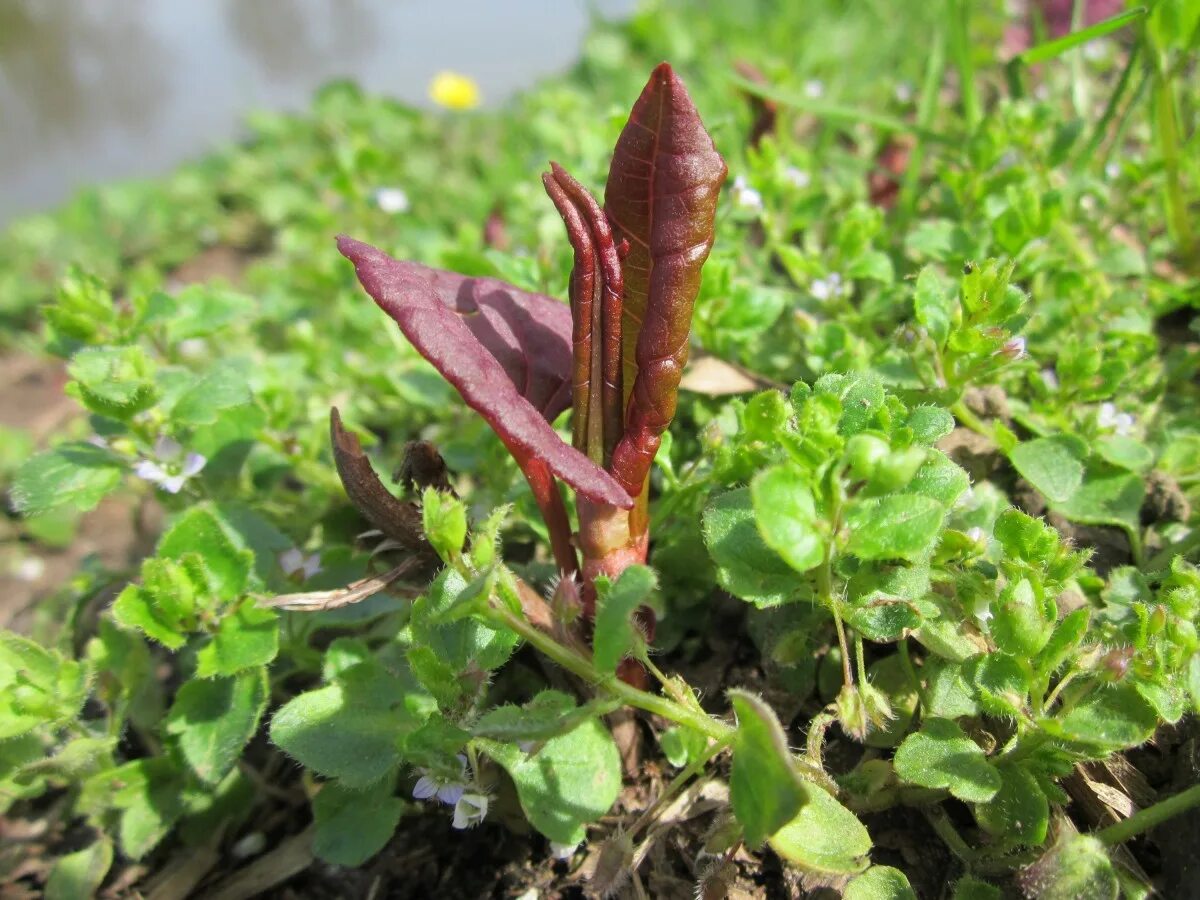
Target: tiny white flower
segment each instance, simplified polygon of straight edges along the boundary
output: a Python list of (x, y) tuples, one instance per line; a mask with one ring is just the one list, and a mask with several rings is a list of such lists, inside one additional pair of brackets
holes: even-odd
[(423, 769), (417, 769), (422, 773), (413, 788), (413, 799), (424, 800), (434, 798), (446, 805), (455, 806), (467, 789), (469, 781), (466, 756), (458, 753), (457, 757), (460, 763), (460, 772), (457, 778), (452, 778), (439, 774), (435, 774)]
[(825, 88), (824, 83), (818, 79), (809, 79), (804, 86), (804, 92), (806, 96), (812, 99), (817, 99), (823, 96)]
[(990, 607), (990, 603), (989, 598), (981, 594), (975, 598), (971, 612), (974, 617), (985, 632), (989, 631), (989, 623), (994, 614)]
[(245, 859), (260, 854), (266, 847), (266, 837), (260, 830), (249, 833), (237, 841), (231, 849), (231, 855), (237, 859)]
[(183, 358), (193, 360), (203, 358), (207, 353), (207, 342), (201, 338), (189, 338), (181, 341), (177, 346), (178, 351)]
[(750, 187), (744, 176), (739, 175), (735, 179), (731, 189), (734, 203), (739, 208), (757, 212), (763, 210), (763, 201), (760, 192)]
[(1121, 174), (1121, 168), (1119, 164), (1115, 162), (1110, 162), (1106, 164), (1104, 171), (1107, 177), (1111, 180), (1115, 180), (1119, 178)]
[(1026, 343), (1026, 339), (1022, 336), (1015, 336), (1004, 343), (993, 355), (1001, 355), (1013, 361), (1022, 359), (1027, 356)]
[(306, 556), (299, 548), (292, 548), (279, 555), (279, 564), (285, 575), (290, 578), (301, 575), (303, 580), (311, 578), (322, 571), (320, 553), (314, 553)]
[(913, 99), (915, 92), (913, 87), (910, 83), (902, 81), (895, 86), (894, 93), (895, 98), (901, 103), (908, 103)]
[(832, 272), (826, 278), (814, 280), (809, 287), (810, 293), (818, 300), (825, 301), (838, 296), (842, 293), (842, 277), (838, 272)]
[(490, 800), (486, 794), (475, 792), (468, 792), (461, 795), (456, 802), (452, 822), (452, 826), (457, 829), (465, 829), (482, 823), (486, 817)]
[(374, 194), (374, 202), (384, 213), (395, 214), (403, 213), (409, 210), (409, 199), (405, 191), (397, 187), (384, 187), (376, 190)]
[(1113, 403), (1105, 402), (1101, 406), (1097, 416), (1097, 424), (1103, 430), (1112, 431), (1121, 436), (1129, 436), (1133, 432), (1136, 421), (1134, 416), (1125, 412), (1119, 412)]
[(986, 536), (982, 528), (978, 526), (972, 526), (966, 533), (968, 538), (969, 538), (976, 543), (984, 543)]
[(531, 753), (536, 746), (538, 742), (530, 740), (524, 741), (517, 741), (517, 746), (526, 754)]
[(1088, 61), (1098, 61), (1106, 59), (1109, 54), (1111, 45), (1109, 41), (1105, 40), (1097, 40), (1085, 43), (1082, 49), (1082, 54)]
[(797, 167), (791, 166), (786, 169), (783, 173), (784, 179), (790, 184), (798, 189), (806, 189), (811, 183), (811, 177), (810, 173)]
[(550, 848), (551, 856), (557, 860), (568, 860), (573, 856), (579, 844), (566, 844), (550, 841)]
[(1039, 101), (1045, 101), (1049, 98), (1050, 94), (1049, 88), (1044, 82), (1036, 86), (1032, 92), (1035, 99)]
[(1049, 367), (1041, 371), (1040, 375), (1043, 382), (1047, 389), (1054, 391), (1059, 388), (1059, 380), (1055, 371)]
[(34, 582), (41, 578), (46, 568), (45, 560), (41, 557), (30, 555), (23, 558), (15, 565), (13, 573), (17, 579), (29, 583)]

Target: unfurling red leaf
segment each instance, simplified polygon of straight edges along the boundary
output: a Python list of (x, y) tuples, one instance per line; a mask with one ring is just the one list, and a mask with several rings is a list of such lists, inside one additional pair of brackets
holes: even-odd
[[(514, 298), (510, 303), (478, 308), (477, 316), (463, 315), (445, 303), (444, 296), (463, 297), (465, 282), (458, 282), (458, 293), (444, 286), (459, 277), (398, 261), (371, 246), (343, 236), (338, 239), (339, 250), (352, 262), (365, 289), (396, 322), (413, 345), (491, 426), (525, 471), (531, 462), (541, 463), (591, 501), (630, 509), (632, 500), (616, 481), (576, 449), (564, 443), (543, 416), (555, 408), (564, 408), (569, 389), (569, 347), (561, 370), (563, 399), (518, 390), (505, 363), (517, 366), (515, 348), (552, 347), (551, 332)], [(521, 384), (525, 388), (536, 381), (539, 352), (535, 350), (522, 368), (527, 377)], [(470, 325), (482, 327), (482, 319), (499, 335), (511, 335), (512, 339), (482, 341)], [(508, 348), (515, 355), (493, 356), (493, 348)], [(570, 329), (569, 311), (563, 307), (566, 334)]]
[(629, 494), (639, 493), (664, 431), (673, 418), (679, 381), (686, 361), (693, 304), (700, 286), (700, 273), (714, 240), (713, 226), (719, 191), (727, 171), (683, 84), (665, 62), (654, 70), (616, 144), (605, 193), (605, 208), (618, 242), (626, 240), (630, 248), (623, 262), (624, 282), (622, 337), (623, 386), (627, 399), (625, 435), (614, 452), (612, 470)]

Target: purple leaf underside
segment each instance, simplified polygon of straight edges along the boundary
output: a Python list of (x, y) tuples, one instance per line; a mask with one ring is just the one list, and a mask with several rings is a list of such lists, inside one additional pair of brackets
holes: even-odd
[(523, 467), (530, 457), (541, 461), (558, 477), (590, 501), (630, 509), (633, 501), (612, 476), (562, 440), (547, 421), (569, 405), (571, 385), (571, 319), (568, 307), (549, 298), (527, 293), (493, 279), (474, 279), (398, 260), (366, 244), (341, 235), (337, 248), (351, 261), (365, 290), (397, 324), (410, 342), (490, 425)]

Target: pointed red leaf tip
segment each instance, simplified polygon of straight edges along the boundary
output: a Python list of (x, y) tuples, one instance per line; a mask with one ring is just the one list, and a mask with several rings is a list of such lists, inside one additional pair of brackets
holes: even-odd
[(628, 492), (639, 493), (663, 434), (674, 416), (679, 381), (686, 361), (693, 305), (700, 286), (701, 269), (712, 246), (718, 195), (727, 171), (683, 83), (666, 62), (655, 68), (616, 144), (605, 193), (605, 210), (613, 224), (616, 240), (627, 239), (630, 248), (624, 260), (624, 299), (622, 325), (623, 384), (627, 399), (625, 435), (614, 452), (610, 468)]
[[(524, 470), (531, 458), (542, 462), (556, 475), (587, 499), (624, 508), (632, 507), (632, 499), (608, 473), (559, 438), (542, 413), (560, 402), (551, 396), (540, 409), (518, 389), (505, 365), (490, 350), (495, 345), (507, 352), (515, 346), (527, 349), (554, 344), (547, 333), (531, 338), (541, 329), (556, 334), (562, 322), (550, 329), (541, 318), (549, 311), (542, 303), (521, 299), (537, 297), (492, 279), (474, 279), (397, 260), (370, 245), (339, 235), (338, 250), (351, 261), (365, 290), (397, 324), (410, 342), (490, 425)], [(565, 312), (566, 357), (562, 372), (563, 409), (570, 399), (570, 313), (562, 303), (542, 298)], [(507, 294), (512, 302), (480, 303), (468, 282), (486, 281), (486, 295)], [(522, 369), (528, 382), (540, 361), (525, 361)], [(464, 292), (476, 299), (478, 316), (465, 305)], [(524, 342), (499, 341), (494, 335), (526, 336)], [(477, 331), (469, 325), (484, 325)]]

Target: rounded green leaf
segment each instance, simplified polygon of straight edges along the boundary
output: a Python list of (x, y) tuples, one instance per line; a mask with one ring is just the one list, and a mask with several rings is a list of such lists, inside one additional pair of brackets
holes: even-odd
[(1084, 467), (1081, 461), (1086, 452), (1076, 438), (1062, 435), (1036, 439), (1018, 444), (1009, 454), (1010, 460), (1019, 473), (1049, 500), (1055, 502), (1065, 502), (1077, 491), (1083, 481)]
[(776, 606), (783, 603), (795, 594), (798, 584), (795, 571), (764, 542), (755, 522), (750, 489), (739, 488), (717, 496), (710, 501), (703, 515), (703, 537), (710, 554), (717, 567), (717, 578), (719, 585), (735, 596), (761, 607)]
[(770, 837), (768, 841), (773, 850), (790, 863), (810, 871), (833, 874), (849, 874), (864, 871), (872, 844), (869, 833), (858, 817), (827, 792), (807, 782), (802, 781), (803, 801), (798, 814), (782, 828)]
[(742, 825), (747, 845), (755, 848), (796, 816), (806, 796), (805, 784), (796, 771), (783, 729), (771, 708), (758, 696), (739, 690), (730, 692), (731, 701), (738, 718), (738, 730), (733, 752), (733, 764), (730, 779), (731, 802), (735, 816)]
[(846, 550), (863, 559), (896, 559), (915, 560), (925, 555), (933, 547), (945, 515), (945, 508), (934, 499), (918, 494), (906, 493), (853, 501), (846, 518), (851, 533)]
[(851, 881), (843, 894), (843, 900), (918, 900), (905, 874), (895, 867), (875, 865), (871, 867)]
[(955, 722), (945, 719), (929, 718), (923, 725), (921, 731), (907, 737), (897, 750), (894, 759), (895, 770), (899, 778), (906, 782), (928, 788), (949, 790), (952, 795), (966, 801), (981, 803), (992, 799), (1002, 787), (1002, 779), (996, 768), (988, 761), (982, 748), (967, 736)]
[(794, 466), (780, 465), (760, 473), (751, 484), (751, 495), (758, 529), (765, 543), (797, 571), (806, 572), (820, 564), (825, 554), (825, 538), (816, 512), (813, 494), (802, 472)]

